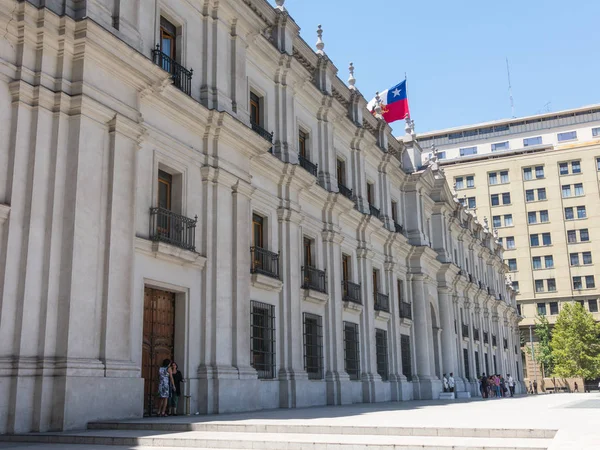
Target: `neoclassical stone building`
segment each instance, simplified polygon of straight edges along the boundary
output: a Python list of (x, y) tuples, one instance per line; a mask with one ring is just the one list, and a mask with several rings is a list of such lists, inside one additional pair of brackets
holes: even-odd
[(0, 6), (0, 372), (0, 433), (77, 428), (94, 419), (136, 417), (154, 411), (158, 363), (174, 357), (183, 372), (191, 412), (212, 413), (269, 408), (438, 398), (443, 373), (454, 372), (459, 395), (477, 395), (476, 376), (482, 372), (510, 373), (520, 378), (517, 313), (512, 289), (506, 285), (502, 249), (488, 230), (457, 202), (436, 163), (421, 168), (421, 149), (408, 122), (406, 138), (394, 139), (387, 124), (366, 112), (366, 103), (351, 75), (348, 85), (341, 81), (319, 38), (316, 52), (300, 38), (298, 27), (283, 6), (273, 8), (264, 0), (143, 1), (137, 0), (1, 1)]

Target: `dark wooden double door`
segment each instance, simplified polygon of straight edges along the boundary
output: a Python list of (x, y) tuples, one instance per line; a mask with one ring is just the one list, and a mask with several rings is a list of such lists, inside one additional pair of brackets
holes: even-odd
[(144, 415), (152, 415), (156, 412), (158, 387), (158, 372), (164, 359), (169, 359), (173, 360), (174, 348), (175, 316), (175, 294), (170, 292), (146, 287), (144, 293), (144, 313), (142, 355), (142, 376), (144, 380)]

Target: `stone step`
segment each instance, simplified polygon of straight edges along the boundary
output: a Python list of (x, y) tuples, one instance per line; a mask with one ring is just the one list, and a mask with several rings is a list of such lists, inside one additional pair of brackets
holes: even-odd
[(166, 422), (162, 419), (146, 419), (142, 421), (110, 421), (96, 422), (88, 424), (88, 430), (135, 430), (179, 432), (195, 431), (202, 432), (259, 433), (295, 433), (353, 435), (425, 436), (462, 437), (511, 438), (522, 438), (553, 439), (558, 430), (546, 429), (526, 429), (476, 428), (419, 427), (409, 427), (369, 426), (317, 425), (249, 423), (188, 422), (184, 417)]
[(141, 430), (91, 430), (77, 433), (52, 433), (0, 436), (0, 441), (9, 442), (34, 442), (46, 444), (65, 444), (120, 446), (162, 448), (173, 447), (179, 450), (184, 448), (290, 450), (355, 450), (359, 449), (374, 450), (405, 450), (418, 448), (422, 450), (444, 450), (449, 449), (474, 450), (548, 450), (552, 439), (493, 438), (471, 437), (360, 435), (278, 433), (210, 432), (189, 431), (181, 433), (173, 432), (156, 432)]

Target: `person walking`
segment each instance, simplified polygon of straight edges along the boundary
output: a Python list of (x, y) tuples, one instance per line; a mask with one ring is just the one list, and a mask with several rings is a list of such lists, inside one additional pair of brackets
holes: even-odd
[(170, 395), (170, 389), (174, 387), (174, 383), (172, 375), (171, 363), (171, 359), (164, 359), (162, 365), (159, 369), (159, 379), (158, 390), (159, 400), (157, 414), (160, 417), (166, 417), (166, 410)]
[(448, 381), (449, 392), (454, 392), (455, 384), (455, 382), (452, 371), (449, 376)]
[(576, 382), (574, 382), (574, 392), (578, 392), (578, 383)]
[(533, 385), (533, 392), (536, 396), (538, 392), (537, 389), (538, 385), (537, 380), (538, 379), (534, 380)]
[(529, 394), (533, 394), (533, 388), (532, 383), (533, 382), (529, 381), (529, 387), (528, 392)]
[(514, 397), (515, 387), (515, 385), (513, 377), (509, 374), (507, 374), (507, 380), (510, 393), (510, 397)]
[(176, 362), (172, 362), (171, 365), (172, 376), (174, 387), (171, 391), (171, 395), (169, 400), (170, 408), (170, 414), (176, 416), (177, 414), (179, 399), (181, 395), (181, 383), (186, 382), (182, 374), (179, 370)]
[(480, 389), (482, 397), (483, 398), (487, 398), (487, 377), (484, 375), (486, 374), (482, 374), (480, 381)]
[(496, 374), (494, 377), (495, 394), (497, 398), (499, 398), (501, 397), (500, 384), (500, 377)]
[(507, 390), (504, 377), (500, 376), (500, 382), (501, 396), (505, 398)]

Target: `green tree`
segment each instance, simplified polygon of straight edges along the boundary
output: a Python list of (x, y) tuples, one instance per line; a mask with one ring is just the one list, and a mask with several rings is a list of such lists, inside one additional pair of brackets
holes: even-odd
[(538, 340), (538, 343), (536, 347), (536, 359), (542, 366), (545, 376), (548, 377), (552, 375), (554, 371), (554, 357), (551, 345), (552, 333), (550, 325), (546, 316), (539, 316), (535, 325), (535, 334)]
[(600, 377), (600, 324), (595, 322), (591, 313), (586, 312), (580, 303), (564, 305), (558, 317), (552, 333), (551, 346), (555, 366), (554, 371), (555, 375), (562, 377), (581, 377), (585, 380)]

